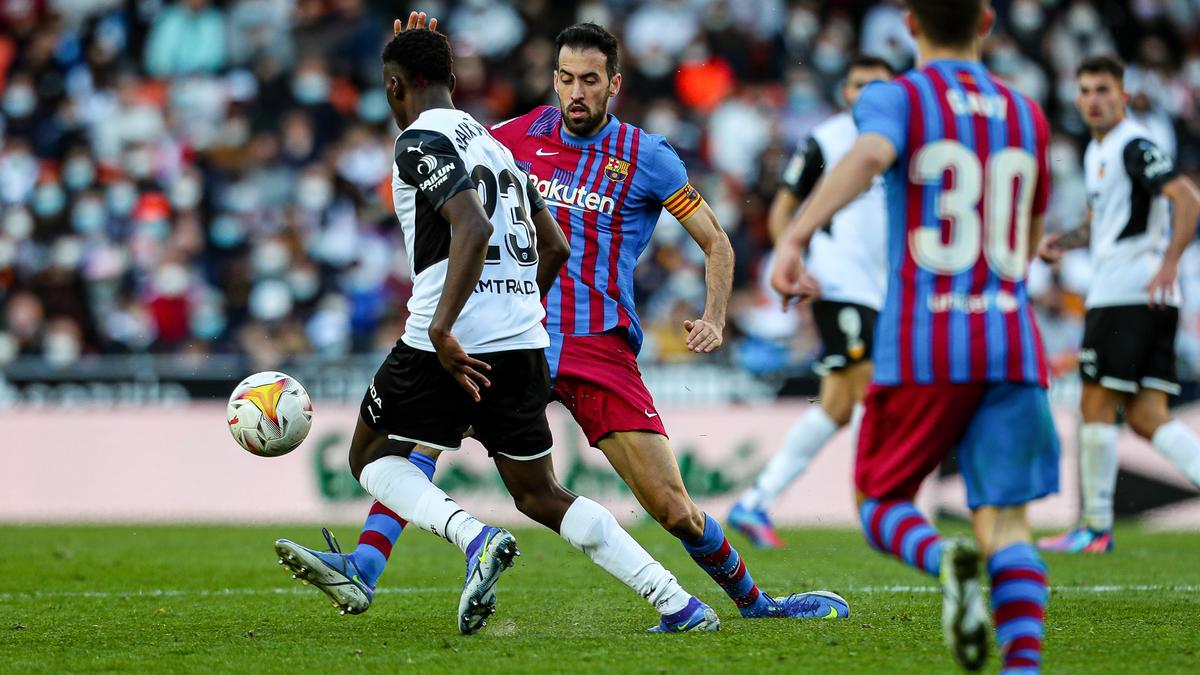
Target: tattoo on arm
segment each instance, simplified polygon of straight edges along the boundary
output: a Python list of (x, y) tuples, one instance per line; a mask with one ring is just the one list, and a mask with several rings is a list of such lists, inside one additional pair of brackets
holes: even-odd
[(1090, 222), (1084, 222), (1074, 229), (1062, 235), (1056, 242), (1059, 247), (1067, 250), (1080, 248), (1088, 246), (1090, 242)]

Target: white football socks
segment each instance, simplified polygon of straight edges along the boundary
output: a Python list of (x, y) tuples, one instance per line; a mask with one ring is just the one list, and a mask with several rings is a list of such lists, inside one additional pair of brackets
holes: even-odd
[(1117, 446), (1118, 428), (1115, 424), (1087, 423), (1081, 426), (1079, 435), (1080, 483), (1083, 506), (1083, 523), (1094, 530), (1104, 531), (1113, 528), (1114, 496), (1118, 467)]
[(456, 545), (465, 553), (469, 544), (481, 533), (485, 525), (470, 515), (427, 478), (423, 472), (404, 457), (388, 456), (373, 461), (362, 470), (359, 481), (369, 494), (411, 524), (445, 538)]
[(1192, 484), (1200, 488), (1200, 439), (1185, 425), (1181, 421), (1173, 419), (1158, 428), (1151, 439), (1152, 446), (1174, 463)]
[(836, 433), (839, 427), (819, 405), (813, 405), (790, 427), (782, 445), (761, 472), (754, 486), (744, 494), (739, 501), (742, 506), (752, 509), (768, 509), (780, 493), (797, 477), (806, 470), (813, 458)]
[(565, 513), (560, 526), (560, 534), (570, 544), (587, 555), (598, 565), (646, 599), (664, 616), (683, 610), (691, 596), (677, 582), (673, 575), (654, 559), (621, 527), (611, 513), (599, 504), (584, 497), (578, 497)]
[(852, 453), (856, 453), (861, 430), (862, 423), (865, 416), (865, 405), (862, 403), (856, 403), (853, 408), (851, 419), (849, 424), (852, 444)]

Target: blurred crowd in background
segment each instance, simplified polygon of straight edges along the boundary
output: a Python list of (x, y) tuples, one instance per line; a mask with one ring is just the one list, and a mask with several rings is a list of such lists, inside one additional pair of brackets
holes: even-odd
[[(411, 279), (390, 200), (391, 152), (395, 134), (380, 76), (379, 52), (402, 5), (364, 0), (6, 0), (0, 8), (0, 363), (27, 355), (61, 368), (98, 353), (240, 353), (265, 368), (310, 355), (335, 356), (388, 349), (402, 331)], [(841, 105), (837, 92), (847, 61), (859, 51), (883, 56), (901, 70), (911, 65), (915, 48), (904, 26), (902, 2), (743, 0), (591, 0), (584, 2), (465, 0), (421, 2), (450, 37), (456, 54), (456, 104), (489, 124), (552, 101), (553, 36), (572, 22), (594, 19), (622, 39), (624, 86), (612, 112), (671, 140), (734, 243), (738, 264), (724, 359), (758, 374), (804, 369), (818, 348), (807, 311), (782, 313), (760, 283), (769, 242), (764, 218), (784, 164), (798, 142)], [(1115, 51), (1130, 64), (1131, 109), (1187, 172), (1200, 172), (1200, 0), (993, 0), (1000, 20), (986, 47), (986, 62), (997, 74), (1044, 105), (1053, 128), (1054, 193), (1048, 228), (1075, 227), (1086, 208), (1080, 161), (1087, 133), (1074, 109), (1074, 68), (1086, 54)], [(666, 212), (637, 273), (637, 297), (648, 335), (643, 363), (688, 361), (680, 321), (698, 314), (704, 300), (703, 257), (681, 227)], [(1052, 270), (1037, 266), (1032, 274), (1048, 348), (1065, 372), (1082, 333), (1082, 301), (1089, 273), (1085, 252)], [(1185, 266), (1184, 362), (1200, 342), (1200, 254), (1192, 251)]]

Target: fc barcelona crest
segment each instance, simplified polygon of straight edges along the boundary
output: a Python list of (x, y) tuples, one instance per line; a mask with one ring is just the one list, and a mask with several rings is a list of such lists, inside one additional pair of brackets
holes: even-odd
[(630, 163), (611, 156), (605, 165), (604, 174), (609, 180), (620, 182), (625, 180), (629, 174)]

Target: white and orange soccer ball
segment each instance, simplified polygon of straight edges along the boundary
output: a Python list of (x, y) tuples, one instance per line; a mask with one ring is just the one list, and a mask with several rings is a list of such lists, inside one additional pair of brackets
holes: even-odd
[(227, 404), (227, 419), (229, 430), (239, 445), (250, 453), (265, 457), (276, 457), (289, 453), (300, 445), (310, 431), (313, 408), (308, 393), (297, 380), (281, 372), (267, 371), (248, 376), (236, 387)]

